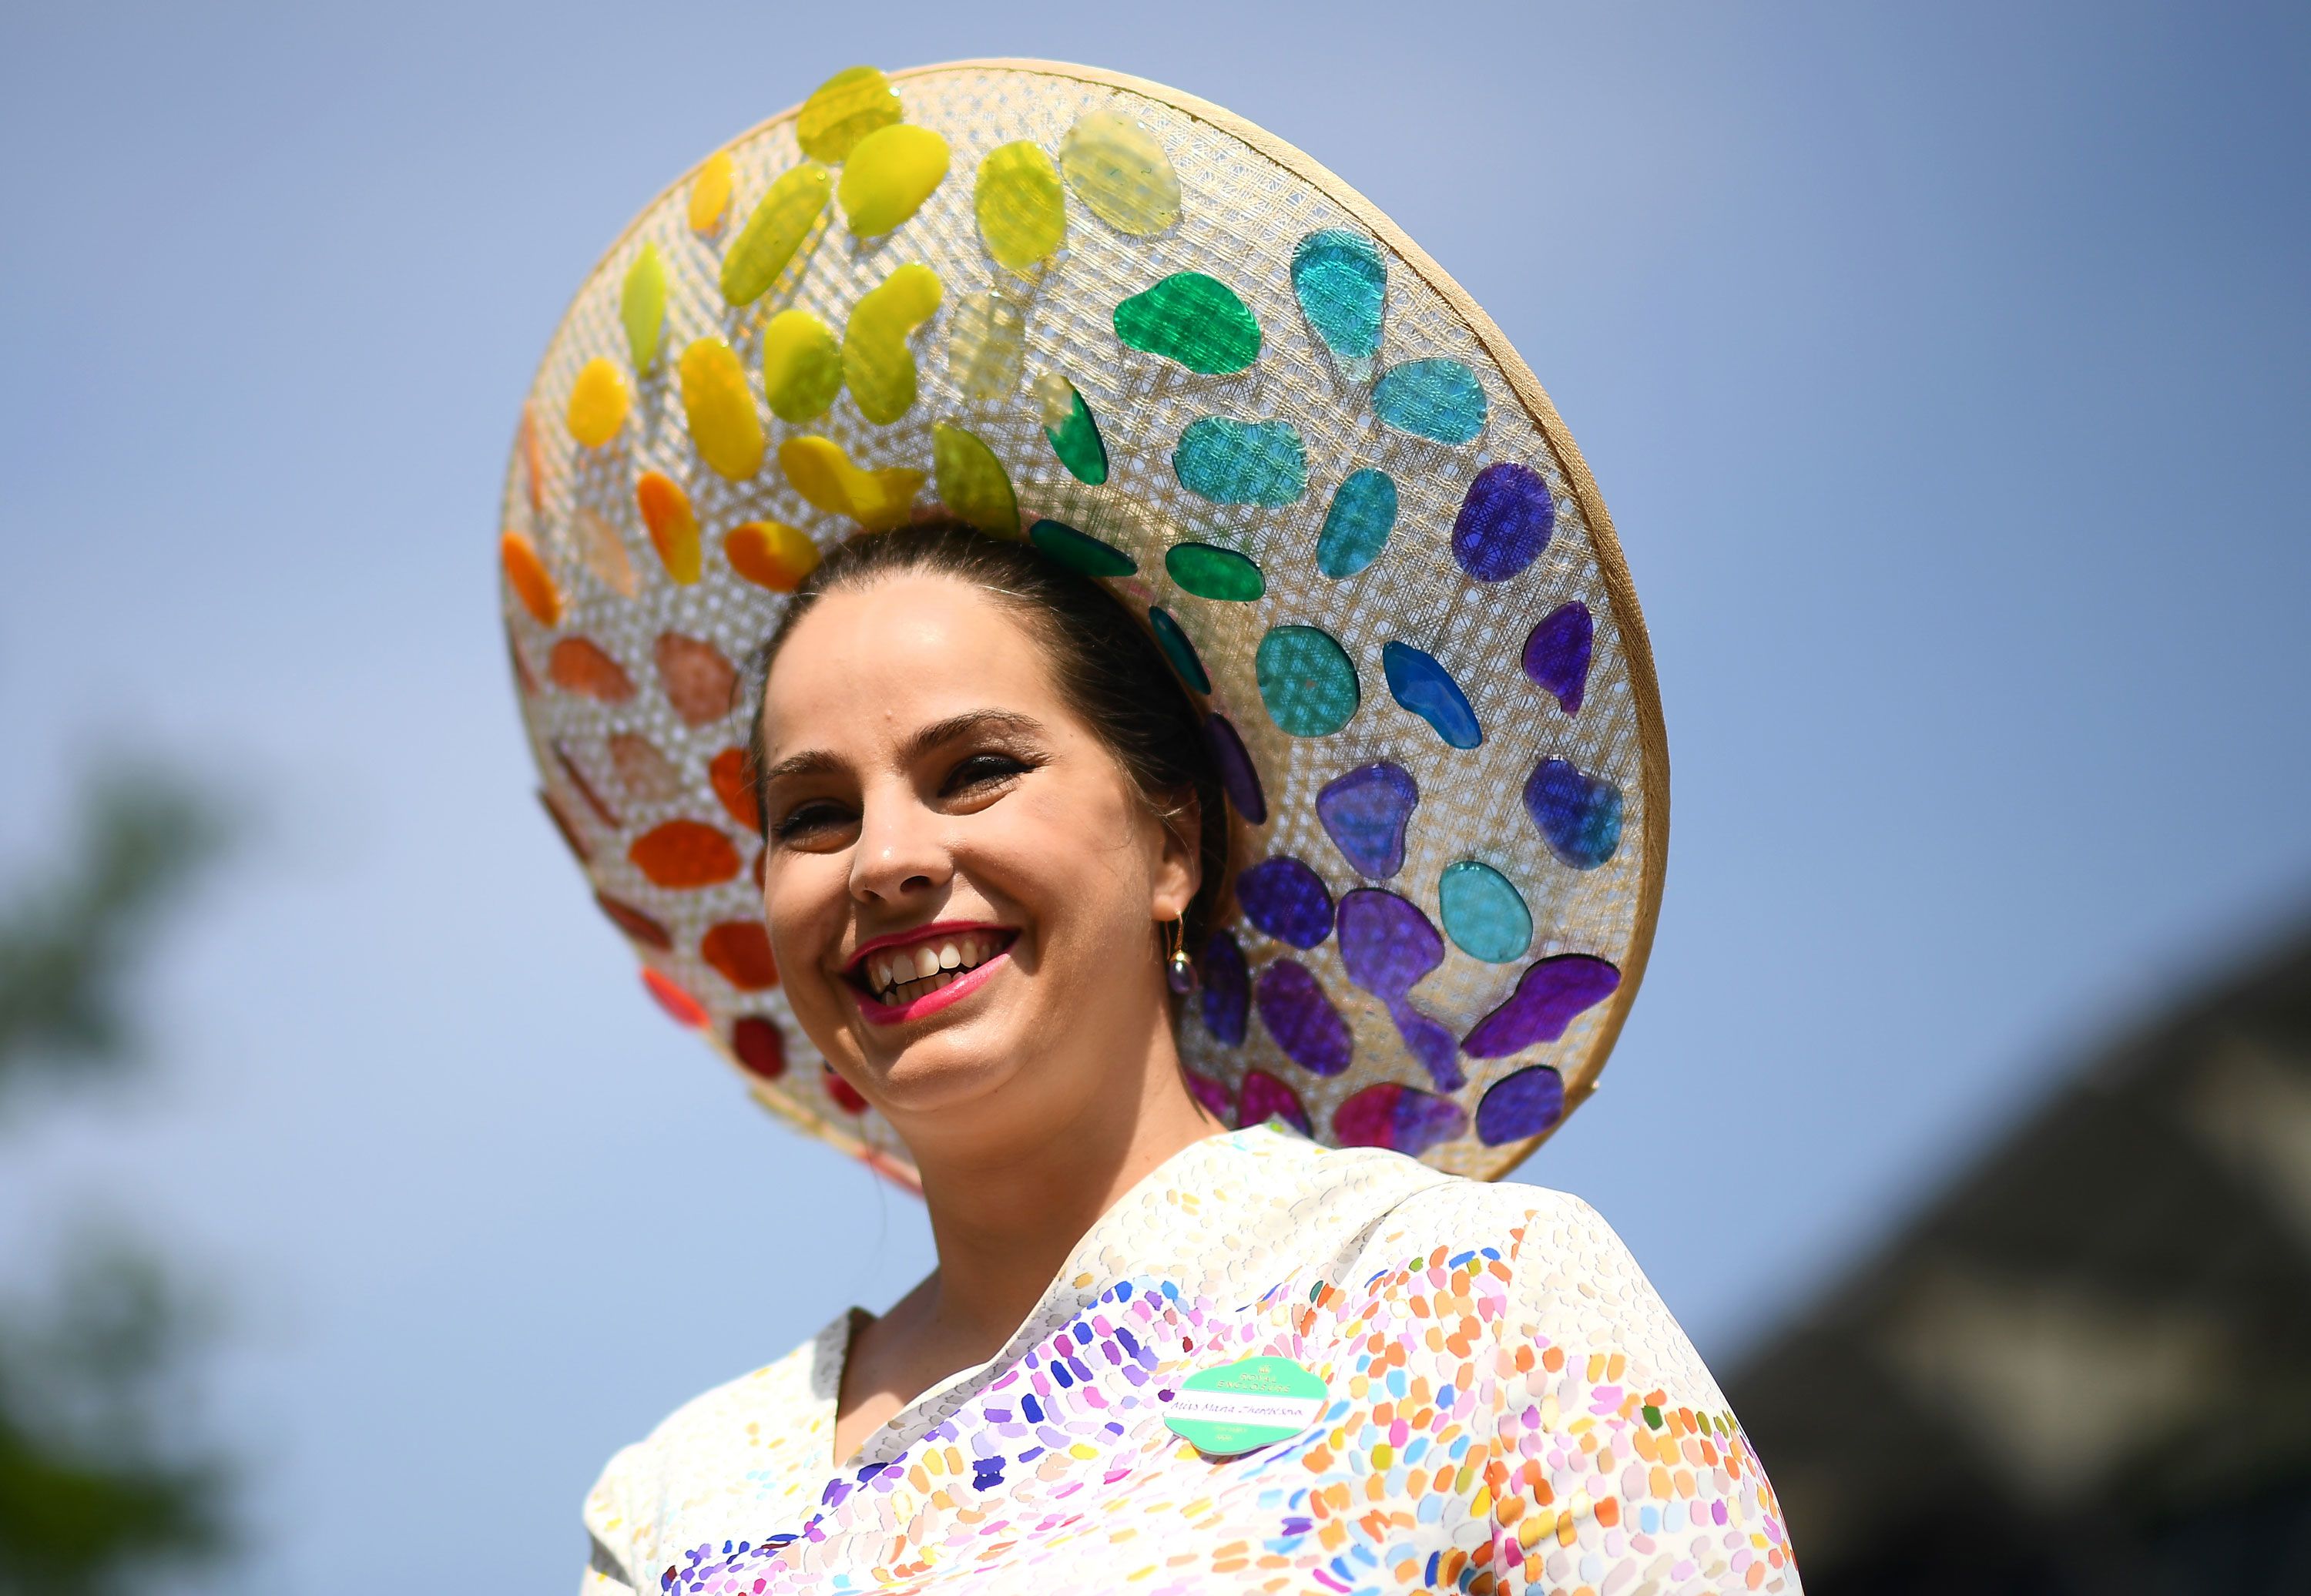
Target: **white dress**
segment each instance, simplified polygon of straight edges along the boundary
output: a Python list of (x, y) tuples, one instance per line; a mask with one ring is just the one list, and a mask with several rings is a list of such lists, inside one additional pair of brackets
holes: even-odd
[[(586, 1596), (920, 1591), (1341, 1593), (1420, 1589), (1619, 1596), (1800, 1589), (1772, 1487), (1709, 1374), (1616, 1235), (1579, 1199), (1520, 1183), (1475, 1184), (1383, 1150), (1325, 1150), (1273, 1124), (1194, 1143), (1143, 1179), (1084, 1236), (1033, 1313), (998, 1356), (924, 1393), (839, 1465), (832, 1452), (836, 1404), (855, 1309), (781, 1360), (697, 1398), (612, 1460), (586, 1504), (593, 1549)], [(1234, 1458), (1208, 1458), (1164, 1426), (1165, 1406), (1190, 1374), (1260, 1355), (1294, 1359), (1326, 1382), (1329, 1403), (1304, 1433)]]

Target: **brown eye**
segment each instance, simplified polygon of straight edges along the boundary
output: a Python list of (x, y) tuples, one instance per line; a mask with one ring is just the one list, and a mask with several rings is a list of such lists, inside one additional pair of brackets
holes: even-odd
[(951, 771), (941, 789), (942, 795), (950, 797), (1011, 780), (1026, 772), (1031, 767), (1016, 758), (999, 754), (981, 753), (971, 755), (959, 762)]
[(771, 829), (774, 840), (781, 842), (806, 838), (815, 833), (841, 827), (850, 823), (851, 816), (842, 807), (825, 800), (813, 800), (803, 803), (781, 816)]

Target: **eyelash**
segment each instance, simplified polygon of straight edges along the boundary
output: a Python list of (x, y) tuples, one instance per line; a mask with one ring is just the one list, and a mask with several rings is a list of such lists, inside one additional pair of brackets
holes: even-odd
[[(968, 755), (955, 765), (939, 790), (941, 798), (951, 798), (972, 789), (1012, 781), (1033, 769), (1033, 763), (1009, 754), (984, 752)], [(773, 841), (784, 841), (826, 824), (833, 824), (849, 817), (829, 800), (813, 800), (787, 814), (772, 827)]]

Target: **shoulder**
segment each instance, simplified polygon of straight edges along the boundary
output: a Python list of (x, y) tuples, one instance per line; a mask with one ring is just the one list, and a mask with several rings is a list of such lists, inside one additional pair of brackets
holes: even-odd
[(1404, 1240), (1447, 1249), (1446, 1262), (1474, 1252), (1504, 1284), (1499, 1326), (1504, 1343), (1557, 1352), (1550, 1363), (1577, 1356), (1584, 1374), (1593, 1355), (1616, 1382), (1626, 1376), (1688, 1393), (1684, 1400), (1716, 1408), (1723, 1399), (1688, 1339), (1616, 1231), (1592, 1206), (1574, 1194), (1514, 1182), (1487, 1184), (1455, 1178), (1409, 1197), (1391, 1217), (1405, 1229)]
[(589, 1494), (584, 1512), (597, 1570), (638, 1589), (656, 1587), (642, 1576), (664, 1557), (682, 1517), (693, 1509), (736, 1496), (746, 1506), (811, 1490), (823, 1483), (843, 1350), (852, 1321), (848, 1312), (779, 1360), (703, 1392), (674, 1410), (644, 1438), (615, 1452)]

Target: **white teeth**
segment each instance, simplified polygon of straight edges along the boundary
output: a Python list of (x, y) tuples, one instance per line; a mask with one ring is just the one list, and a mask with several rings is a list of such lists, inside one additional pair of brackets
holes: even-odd
[[(940, 967), (937, 955), (926, 945), (914, 950), (913, 956), (916, 978), (925, 978), (936, 973)], [(906, 955), (903, 953), (903, 960)]]
[(939, 968), (946, 970), (954, 970), (959, 967), (964, 960), (955, 941), (951, 940), (941, 945), (937, 955)]

